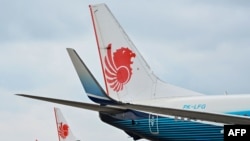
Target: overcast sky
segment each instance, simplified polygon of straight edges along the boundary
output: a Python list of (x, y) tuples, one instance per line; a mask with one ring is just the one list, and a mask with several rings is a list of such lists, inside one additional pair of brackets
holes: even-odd
[(99, 81), (103, 86), (103, 80), (88, 4), (106, 3), (151, 67), (154, 72), (163, 80), (182, 87), (207, 94), (223, 94), (226, 90), (228, 94), (243, 93), (250, 93), (250, 2), (246, 0), (235, 1), (231, 0), (212, 0), (204, 2), (191, 0), (176, 1), (160, 0), (151, 1), (147, 0), (126, 0), (126, 3), (118, 1), (90, 0), (0, 0), (0, 6), (0, 108), (0, 136), (3, 141), (33, 141), (37, 139), (41, 141), (49, 141), (58, 140), (53, 107), (60, 108), (76, 137), (83, 141), (96, 141), (107, 140), (132, 141), (123, 131), (99, 121), (98, 113), (81, 109), (15, 96), (14, 94), (19, 93), (81, 101), (92, 103), (86, 96), (67, 53), (65, 48), (70, 47), (75, 49)]

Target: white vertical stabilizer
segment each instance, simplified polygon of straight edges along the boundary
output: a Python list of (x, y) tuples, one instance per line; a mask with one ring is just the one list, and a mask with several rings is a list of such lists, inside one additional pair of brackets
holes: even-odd
[(104, 4), (98, 4), (96, 5), (90, 5), (90, 10), (94, 27), (97, 44), (99, 51), (107, 94), (112, 98), (119, 101), (126, 102), (131, 102), (141, 100), (148, 100), (153, 98), (172, 97), (183, 96), (200, 95), (200, 93), (195, 92), (164, 83), (157, 78), (153, 73), (148, 65), (127, 35), (110, 11), (108, 7)]
[(56, 121), (57, 128), (59, 141), (77, 141), (71, 130), (69, 125), (66, 121), (61, 112), (59, 108), (54, 108), (54, 110)]

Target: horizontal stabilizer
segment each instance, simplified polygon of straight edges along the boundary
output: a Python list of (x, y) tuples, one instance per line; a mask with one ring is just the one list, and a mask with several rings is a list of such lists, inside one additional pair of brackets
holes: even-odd
[(122, 112), (125, 110), (122, 108), (120, 108), (108, 106), (102, 106), (94, 104), (86, 103), (81, 102), (73, 101), (58, 99), (44, 97), (28, 95), (24, 94), (16, 94), (16, 95), (30, 98), (39, 100), (51, 102), (65, 105), (79, 108), (90, 110), (102, 112), (113, 113), (117, 113)]

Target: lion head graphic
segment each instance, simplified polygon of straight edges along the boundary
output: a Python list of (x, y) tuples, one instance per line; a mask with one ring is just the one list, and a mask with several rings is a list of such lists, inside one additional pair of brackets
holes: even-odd
[(112, 54), (112, 47), (110, 43), (107, 48), (107, 56), (105, 56), (105, 70), (106, 80), (109, 85), (113, 90), (117, 92), (123, 90), (123, 86), (127, 83), (128, 83), (131, 77), (132, 73), (131, 63), (132, 65), (133, 63), (131, 60), (137, 55), (131, 51), (128, 47), (122, 47), (118, 49)]
[(69, 126), (66, 124), (60, 123), (58, 130), (59, 136), (64, 139), (69, 135)]

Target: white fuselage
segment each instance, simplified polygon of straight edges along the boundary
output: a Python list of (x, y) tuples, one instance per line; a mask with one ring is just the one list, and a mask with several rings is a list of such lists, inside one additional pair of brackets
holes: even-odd
[[(137, 104), (141, 104), (153, 106), (165, 107), (170, 108), (174, 108), (188, 110), (200, 111), (216, 113), (229, 113), (242, 112), (242, 116), (245, 113), (250, 112), (250, 94), (235, 94), (233, 95), (205, 95), (197, 96), (179, 97), (163, 98), (153, 99), (146, 101), (134, 102)], [(244, 115), (246, 116), (250, 116), (250, 115)]]

